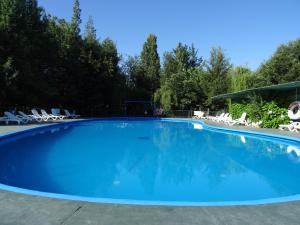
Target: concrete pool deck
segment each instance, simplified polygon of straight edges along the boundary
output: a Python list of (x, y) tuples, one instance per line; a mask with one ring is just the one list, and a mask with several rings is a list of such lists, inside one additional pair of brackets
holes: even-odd
[[(189, 224), (194, 225), (198, 224), (209, 225), (225, 225), (229, 224), (244, 225), (251, 224), (260, 225), (300, 225), (300, 201), (284, 203), (263, 205), (251, 206), (189, 207), (157, 206), (144, 206), (122, 205), (91, 203), (76, 201), (61, 200), (15, 193), (0, 190), (0, 225), (82, 225), (87, 224), (98, 225), (113, 225), (117, 224), (132, 225), (136, 224), (155, 225), (161, 224), (170, 225)], [(249, 130), (291, 136), (300, 138), (300, 134), (270, 129), (260, 129), (240, 127), (233, 127), (236, 129)], [(0, 126), (0, 135), (11, 132), (39, 126), (41, 125), (13, 126)], [(212, 125), (225, 126), (225, 125), (207, 122)]]

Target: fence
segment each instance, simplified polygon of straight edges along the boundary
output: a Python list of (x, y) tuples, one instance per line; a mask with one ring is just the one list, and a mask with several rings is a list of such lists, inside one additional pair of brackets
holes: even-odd
[[(126, 115), (126, 110), (125, 106), (121, 105), (102, 105), (95, 107), (96, 106), (81, 108), (83, 109), (76, 109), (76, 112), (84, 117), (100, 117), (125, 116), (129, 116), (131, 115)], [(4, 111), (8, 111), (15, 112), (22, 111), (26, 113), (32, 113), (29, 111), (33, 108), (40, 109), (45, 109), (48, 113), (52, 109), (46, 106), (44, 107), (35, 107), (33, 106), (31, 107), (19, 105), (15, 105), (17, 106), (0, 106), (0, 117), (2, 116)], [(163, 115), (167, 117), (180, 118), (192, 118), (194, 113), (194, 110), (172, 110), (165, 115)], [(205, 110), (205, 113), (211, 115), (215, 115), (220, 114), (221, 111), (213, 111)], [(133, 115), (136, 116), (153, 116), (150, 112), (150, 114)], [(66, 108), (72, 110), (74, 109), (71, 107), (58, 107), (54, 106), (53, 108)]]

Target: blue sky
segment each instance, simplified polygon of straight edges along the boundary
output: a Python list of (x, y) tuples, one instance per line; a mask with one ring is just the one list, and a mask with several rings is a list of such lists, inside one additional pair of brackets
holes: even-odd
[[(299, 24), (300, 20), (300, 0), (294, 0), (172, 0), (81, 0), (83, 27), (89, 16), (93, 17), (98, 36), (102, 41), (105, 37), (109, 37), (116, 42), (119, 51), (123, 56), (139, 54), (145, 40), (149, 33), (155, 33), (158, 37), (159, 54), (162, 58), (164, 52), (175, 48), (178, 42), (189, 44), (193, 43), (199, 51), (199, 55), (208, 58), (211, 47), (218, 46), (222, 47), (234, 65), (246, 65), (255, 70), (263, 61), (268, 59), (280, 44), (299, 38), (300, 34)], [(72, 13), (73, 0), (39, 0), (39, 4), (50, 14), (70, 20)]]

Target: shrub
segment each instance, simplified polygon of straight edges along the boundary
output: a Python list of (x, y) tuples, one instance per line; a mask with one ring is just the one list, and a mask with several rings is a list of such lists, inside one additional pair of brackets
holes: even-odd
[(262, 123), (262, 127), (267, 128), (278, 128), (280, 124), (286, 124), (289, 122), (289, 118), (287, 114), (287, 109), (283, 108), (280, 108), (273, 100), (272, 102), (266, 103), (263, 106), (261, 110), (262, 110), (262, 119), (261, 117)]
[(251, 102), (246, 104), (244, 103), (238, 103), (232, 104), (231, 108), (230, 109), (230, 113), (234, 119), (238, 118), (242, 115), (243, 111), (247, 113), (247, 119), (249, 119), (253, 122), (257, 122), (261, 120), (263, 122), (262, 123), (261, 127), (266, 128), (278, 128), (280, 124), (287, 124), (289, 121), (286, 108), (280, 108), (277, 104), (277, 103), (273, 101), (271, 102), (261, 102), (261, 103), (253, 101), (249, 101)]
[(232, 103), (230, 110), (230, 114), (232, 115), (233, 119), (236, 119), (240, 117), (244, 111), (245, 107), (245, 105), (243, 104), (238, 103), (234, 103), (233, 105)]

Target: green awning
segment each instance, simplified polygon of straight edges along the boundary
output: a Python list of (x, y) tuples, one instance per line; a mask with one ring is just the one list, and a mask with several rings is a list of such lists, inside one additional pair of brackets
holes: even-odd
[(255, 93), (261, 93), (267, 91), (284, 91), (291, 90), (295, 89), (297, 93), (297, 89), (300, 88), (300, 81), (294, 81), (296, 82), (292, 82), (275, 85), (261, 87), (249, 89), (237, 92), (224, 94), (219, 95), (212, 97), (213, 100), (224, 99), (233, 99), (245, 97), (250, 94)]

